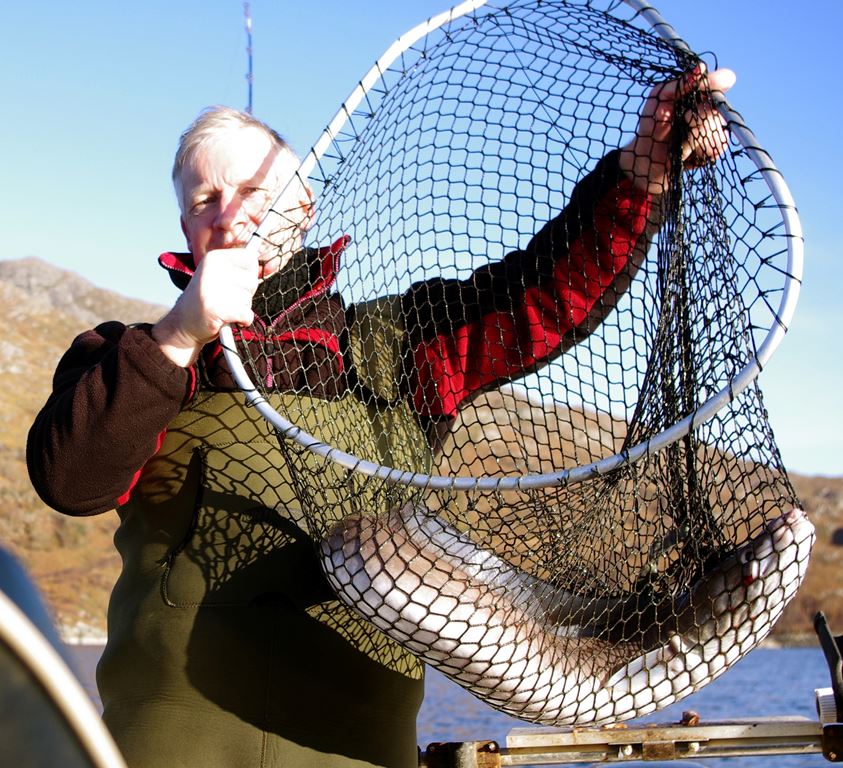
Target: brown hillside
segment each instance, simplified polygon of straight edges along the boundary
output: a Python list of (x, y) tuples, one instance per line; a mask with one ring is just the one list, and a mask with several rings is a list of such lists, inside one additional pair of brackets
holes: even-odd
[[(0, 373), (4, 385), (0, 390), (0, 499), (5, 513), (0, 518), (0, 542), (23, 559), (64, 626), (85, 625), (104, 632), (107, 597), (120, 565), (111, 541), (117, 520), (113, 513), (82, 519), (66, 518), (46, 508), (28, 484), (24, 450), (28, 426), (49, 392), (52, 373), (60, 356), (78, 332), (111, 318), (130, 322), (157, 319), (163, 308), (126, 298), (96, 287), (80, 277), (35, 259), (0, 262), (0, 318), (6, 331), (0, 343)], [(817, 542), (806, 582), (776, 628), (776, 634), (812, 634), (811, 622), (816, 610), (823, 609), (838, 632), (843, 632), (843, 601), (836, 580), (843, 564), (843, 478), (791, 477), (818, 532)], [(460, 433), (449, 438), (477, 460), (501, 468), (501, 458), (512, 455), (500, 447), (509, 436), (495, 421), (494, 408), (503, 408), (520, 418), (530, 420), (530, 402), (510, 402), (512, 394), (491, 396), (488, 409), (479, 411), (473, 422), (464, 424)], [(624, 435), (621, 423), (582, 418), (582, 429), (569, 436), (576, 457), (594, 455), (596, 445), (609, 449)]]
[(111, 543), (117, 516), (109, 514), (89, 519), (73, 519), (55, 513), (42, 503), (29, 484), (25, 461), (25, 439), (30, 423), (50, 392), (52, 375), (58, 360), (77, 334), (105, 320), (152, 321), (161, 316), (162, 308), (102, 290), (80, 277), (34, 258), (0, 262), (0, 322), (5, 330), (0, 346), (0, 499), (4, 513), (0, 519), (0, 541), (25, 562), (63, 625), (83, 624), (104, 630), (107, 595), (119, 569), (119, 559)]

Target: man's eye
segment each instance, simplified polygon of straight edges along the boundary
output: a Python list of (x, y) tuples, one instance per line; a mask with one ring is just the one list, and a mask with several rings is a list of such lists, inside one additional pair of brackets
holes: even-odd
[(207, 196), (194, 201), (190, 209), (190, 212), (195, 215), (202, 214), (209, 206), (215, 202), (216, 198), (213, 196)]

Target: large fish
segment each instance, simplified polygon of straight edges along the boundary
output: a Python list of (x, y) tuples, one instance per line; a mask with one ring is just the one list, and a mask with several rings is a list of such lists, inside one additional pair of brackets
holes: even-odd
[(559, 590), (503, 561), (419, 506), (408, 504), (384, 518), (349, 517), (337, 526), (321, 543), (324, 570), (337, 593), (377, 627), (491, 705), (520, 718), (552, 726), (617, 721), (644, 715), (687, 695), (713, 679), (765, 637), (804, 578), (815, 529), (801, 510), (792, 510), (769, 524), (765, 531), (718, 562), (684, 594), (642, 615), (640, 597), (594, 599)]

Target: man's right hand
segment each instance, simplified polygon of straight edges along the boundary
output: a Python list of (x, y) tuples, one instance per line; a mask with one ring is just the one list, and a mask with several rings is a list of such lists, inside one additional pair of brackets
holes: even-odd
[(258, 256), (242, 247), (209, 251), (202, 259), (184, 292), (170, 311), (152, 327), (152, 335), (168, 358), (182, 367), (188, 367), (195, 362), (203, 346), (217, 338), (224, 324), (250, 325), (253, 320), (252, 301), (259, 282)]
[[(671, 134), (675, 124), (673, 111), (682, 104), (682, 98), (696, 91), (706, 92), (717, 91), (724, 93), (735, 83), (736, 76), (732, 70), (722, 68), (709, 72), (702, 63), (685, 76), (656, 85), (649, 95), (642, 110), (636, 135), (627, 145), (621, 148), (620, 165), (636, 186), (658, 196), (666, 191), (670, 174)], [(687, 132), (681, 148), (683, 167), (690, 168), (716, 161), (727, 149), (728, 135), (723, 117), (709, 100), (702, 98), (695, 112), (687, 111), (682, 117), (687, 125)]]

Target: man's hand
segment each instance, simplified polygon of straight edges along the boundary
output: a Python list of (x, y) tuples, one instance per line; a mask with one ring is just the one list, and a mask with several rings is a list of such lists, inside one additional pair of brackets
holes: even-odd
[(174, 306), (152, 329), (152, 335), (168, 358), (177, 364), (186, 367), (194, 363), (204, 345), (217, 338), (224, 324), (250, 325), (253, 320), (252, 301), (259, 282), (258, 256), (242, 247), (210, 251), (202, 258), (190, 282)]
[[(653, 194), (662, 194), (666, 191), (670, 170), (669, 166), (675, 110), (685, 97), (698, 90), (726, 92), (735, 83), (736, 75), (729, 69), (719, 69), (708, 74), (703, 63), (684, 77), (657, 85), (651, 92), (643, 108), (635, 138), (621, 149), (620, 163), (623, 170), (633, 181), (636, 186)], [(683, 167), (698, 167), (713, 161), (722, 155), (729, 143), (724, 119), (712, 104), (703, 99), (694, 112), (689, 110), (684, 116), (687, 127), (687, 134), (682, 145)]]

